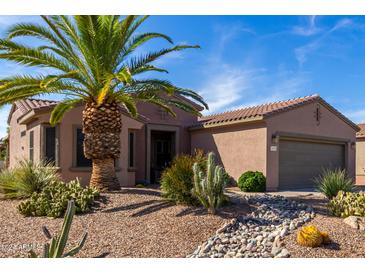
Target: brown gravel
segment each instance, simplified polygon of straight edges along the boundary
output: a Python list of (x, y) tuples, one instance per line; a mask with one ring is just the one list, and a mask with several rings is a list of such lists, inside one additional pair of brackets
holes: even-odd
[[(84, 230), (88, 231), (89, 235), (85, 245), (77, 257), (184, 257), (193, 251), (200, 244), (208, 238), (229, 219), (249, 211), (246, 207), (233, 205), (223, 208), (217, 216), (208, 215), (204, 209), (182, 206), (176, 206), (162, 199), (158, 190), (154, 189), (147, 189), (129, 188), (117, 193), (112, 193), (104, 195), (105, 200), (96, 211), (75, 217), (70, 236), (70, 244), (73, 245), (78, 242), (79, 238)], [(17, 212), (16, 207), (19, 201), (0, 201), (0, 257), (26, 256), (29, 245), (33, 246), (36, 252), (40, 254), (43, 245), (47, 240), (42, 232), (42, 226), (46, 225), (52, 233), (59, 232), (63, 219), (53, 219), (41, 217), (24, 217)]]
[(316, 248), (310, 248), (301, 246), (296, 243), (297, 230), (292, 234), (284, 238), (284, 242), (292, 257), (318, 258), (323, 257), (331, 258), (340, 257), (344, 258), (351, 257), (365, 257), (365, 232), (356, 230), (343, 223), (342, 219), (337, 217), (333, 217), (328, 214), (326, 207), (327, 200), (318, 197), (314, 198), (310, 196), (309, 197), (299, 199), (302, 201), (313, 206), (317, 214), (315, 218), (309, 223), (307, 225), (311, 224), (317, 226), (322, 231), (328, 232), (333, 243)]

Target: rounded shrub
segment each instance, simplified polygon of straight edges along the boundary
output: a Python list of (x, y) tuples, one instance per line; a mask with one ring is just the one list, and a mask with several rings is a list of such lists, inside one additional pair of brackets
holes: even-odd
[(242, 191), (249, 192), (265, 192), (266, 188), (266, 179), (262, 172), (255, 171), (247, 171), (241, 175), (238, 181), (238, 186)]

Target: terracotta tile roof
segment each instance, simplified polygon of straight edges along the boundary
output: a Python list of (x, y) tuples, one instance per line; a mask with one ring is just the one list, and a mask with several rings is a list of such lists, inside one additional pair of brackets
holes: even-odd
[[(15, 102), (16, 107), (22, 112), (22, 116), (26, 115), (28, 113), (33, 110), (35, 111), (48, 110), (50, 111), (60, 102), (58, 101), (39, 99), (23, 99), (25, 100), (20, 100)], [(140, 114), (139, 114), (137, 118), (136, 119), (141, 121), (142, 122), (148, 122), (149, 120), (148, 118)], [(130, 115), (126, 108), (124, 107), (123, 106), (122, 111), (125, 115), (130, 116)], [(11, 111), (9, 114), (8, 123), (10, 122)]]
[(20, 100), (15, 103), (15, 104), (20, 110), (23, 114), (25, 114), (32, 110), (39, 110), (47, 108), (51, 108), (58, 104), (58, 102), (56, 101), (47, 100), (39, 99), (27, 99), (23, 100)]
[(358, 124), (358, 125), (360, 129), (360, 131), (356, 133), (356, 137), (359, 138), (364, 138), (365, 136), (365, 123), (361, 124)]
[(282, 101), (266, 103), (261, 105), (244, 108), (226, 112), (201, 117), (198, 123), (192, 126), (192, 128), (212, 127), (227, 123), (243, 122), (251, 120), (259, 119), (263, 119), (272, 115), (287, 111), (298, 107), (315, 101), (319, 101), (325, 105), (333, 112), (346, 122), (357, 130), (359, 130), (356, 124), (351, 121), (322, 99), (317, 93), (313, 95)]

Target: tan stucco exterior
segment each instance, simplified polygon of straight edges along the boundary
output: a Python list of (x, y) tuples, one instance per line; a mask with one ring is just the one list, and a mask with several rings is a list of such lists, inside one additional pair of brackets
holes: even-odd
[[(146, 139), (151, 130), (160, 130), (176, 132), (176, 153), (188, 153), (190, 149), (190, 141), (189, 137), (188, 126), (197, 121), (196, 117), (179, 110), (175, 110), (177, 114), (177, 118), (167, 115), (154, 106), (146, 104), (138, 105), (141, 118), (134, 119), (126, 115), (122, 114), (121, 149), (121, 157), (117, 160), (116, 167), (117, 174), (119, 181), (122, 186), (134, 186), (136, 181), (148, 180), (149, 174), (146, 170), (149, 168), (147, 160), (149, 156), (150, 146)], [(42, 159), (44, 143), (42, 139), (44, 127), (49, 126), (50, 111), (31, 116), (24, 124), (19, 123), (25, 119), (21, 114), (18, 108), (11, 115), (9, 122), (10, 130), (10, 157), (9, 168), (14, 167), (22, 159), (29, 159), (29, 134), (33, 130), (34, 138), (34, 161), (38, 161)], [(56, 161), (61, 175), (65, 181), (69, 181), (79, 177), (84, 185), (88, 184), (91, 174), (91, 168), (80, 167), (76, 167), (75, 162), (75, 132), (78, 127), (81, 128), (82, 122), (82, 114), (83, 106), (79, 106), (66, 114), (56, 129), (58, 142), (57, 148), (58, 156)], [(132, 169), (128, 168), (128, 135), (131, 130), (136, 134), (135, 154), (135, 167)]]
[(192, 152), (196, 149), (202, 149), (206, 152), (213, 151), (216, 155), (218, 160), (223, 166), (230, 176), (237, 180), (242, 173), (247, 170), (261, 171), (266, 175), (266, 140), (267, 131), (265, 123), (260, 123), (229, 125), (223, 127), (195, 130), (191, 132), (191, 140)]
[(360, 185), (365, 185), (365, 138), (358, 138), (356, 142), (356, 183)]
[[(309, 139), (313, 139), (317, 142), (326, 141), (329, 139), (333, 142), (336, 138), (338, 142), (344, 143), (345, 147), (346, 169), (349, 175), (354, 178), (355, 176), (355, 147), (350, 143), (354, 144), (356, 140), (355, 136), (356, 132), (352, 127), (323, 105), (320, 103), (320, 118), (318, 123), (315, 118), (315, 114), (318, 103), (315, 102), (271, 117), (266, 119), (267, 125), (267, 187), (271, 190), (277, 190), (279, 183), (279, 163), (280, 141), (277, 144), (273, 138), (276, 133), (281, 132), (285, 135), (285, 133), (291, 133), (299, 138)], [(277, 151), (271, 151), (270, 148), (272, 145), (277, 146)]]
[[(191, 126), (197, 124), (197, 118), (180, 110), (175, 109), (177, 116), (171, 117), (153, 105), (143, 104), (138, 105), (140, 116), (135, 119), (126, 114), (122, 114), (121, 151), (121, 156), (116, 163), (117, 175), (122, 186), (134, 185), (137, 181), (150, 181), (151, 153), (151, 132), (156, 131), (162, 131), (172, 133), (175, 153), (193, 153), (195, 149), (202, 149), (206, 152), (213, 151), (230, 176), (237, 180), (243, 172), (248, 170), (261, 171), (267, 178), (267, 190), (277, 190), (279, 186), (279, 166), (280, 140), (287, 138), (318, 143), (325, 142), (338, 143), (344, 146), (345, 154), (345, 166), (349, 175), (355, 178), (356, 147), (360, 155), (365, 154), (365, 140), (355, 147), (357, 126), (337, 112), (322, 100), (318, 99), (265, 116), (256, 115), (243, 120), (235, 119), (228, 120), (222, 123), (199, 127)], [(9, 119), (10, 131), (10, 167), (15, 166), (19, 159), (29, 159), (29, 135), (32, 131), (34, 135), (34, 160), (41, 160), (44, 154), (44, 129), (48, 124), (51, 109), (38, 114), (30, 113), (22, 118), (19, 109), (14, 108)], [(75, 167), (75, 128), (81, 127), (82, 105), (66, 114), (56, 130), (58, 156), (56, 161), (60, 172), (66, 182), (77, 177), (82, 178), (82, 182), (86, 185), (89, 180), (91, 172), (90, 168)], [(128, 132), (135, 132), (135, 164), (133, 168), (128, 168)], [(358, 156), (356, 173), (358, 177), (364, 175), (365, 160)]]
[[(355, 139), (356, 130), (324, 105), (314, 102), (268, 117), (261, 121), (239, 124), (220, 126), (209, 128), (191, 130), (191, 137), (192, 151), (197, 148), (202, 148), (206, 151), (214, 151), (218, 157), (219, 160), (232, 177), (237, 180), (242, 173), (249, 170), (260, 171), (267, 177), (267, 190), (278, 190), (279, 184), (279, 165), (280, 139), (287, 135), (295, 139), (302, 139), (318, 142), (329, 141), (343, 143), (345, 147), (345, 161), (347, 172), (351, 177), (355, 177)], [(320, 118), (317, 122), (315, 115), (318, 105), (320, 109)]]

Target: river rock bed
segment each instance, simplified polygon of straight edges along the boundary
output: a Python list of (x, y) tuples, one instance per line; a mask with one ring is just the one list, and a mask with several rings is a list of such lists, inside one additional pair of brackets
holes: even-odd
[(290, 257), (290, 254), (283, 244), (282, 239), (296, 229), (315, 217), (314, 211), (312, 207), (305, 204), (290, 200), (280, 196), (263, 194), (265, 195), (243, 196), (248, 204), (257, 208), (247, 216), (241, 216), (232, 220), (216, 231), (216, 234), (210, 238), (196, 249), (189, 257), (194, 258), (283, 258)]

